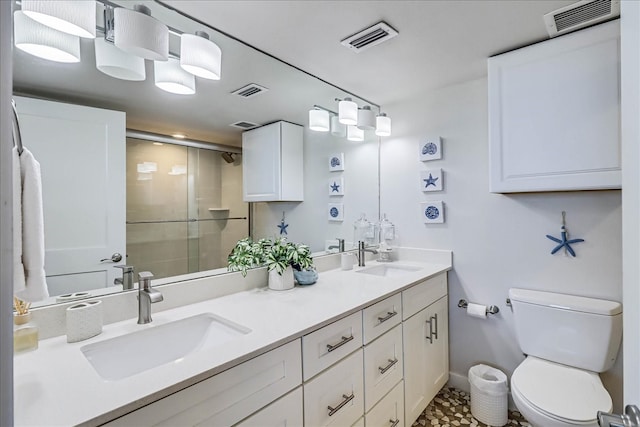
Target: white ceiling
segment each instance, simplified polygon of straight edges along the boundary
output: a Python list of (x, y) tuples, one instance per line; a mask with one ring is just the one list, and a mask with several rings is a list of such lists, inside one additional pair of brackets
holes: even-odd
[[(487, 57), (549, 38), (542, 19), (544, 14), (575, 2), (562, 0), (494, 0), (370, 1), (313, 1), (309, 0), (287, 1), (241, 1), (231, 0), (209, 1), (171, 0), (162, 2), (169, 5), (278, 58), (331, 83), (382, 106), (406, 99), (428, 90), (486, 76), (486, 61)], [(381, 20), (386, 22), (400, 33), (397, 37), (360, 53), (355, 53), (340, 44), (341, 40)]]

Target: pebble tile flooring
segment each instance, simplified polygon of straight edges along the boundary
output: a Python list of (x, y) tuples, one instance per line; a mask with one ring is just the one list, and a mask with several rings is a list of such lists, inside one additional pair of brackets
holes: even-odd
[[(463, 426), (486, 427), (487, 425), (475, 419), (472, 415), (470, 409), (470, 394), (454, 388), (444, 387), (414, 423), (411, 427), (434, 426), (444, 427)], [(530, 425), (518, 411), (509, 411), (507, 427), (530, 427)]]

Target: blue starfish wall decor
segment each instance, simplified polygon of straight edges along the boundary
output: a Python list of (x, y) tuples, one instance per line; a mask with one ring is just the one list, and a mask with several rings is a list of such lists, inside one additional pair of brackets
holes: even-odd
[(429, 173), (429, 177), (427, 179), (423, 179), (423, 180), (425, 183), (425, 188), (429, 187), (430, 185), (434, 185), (432, 186), (436, 187), (436, 181), (440, 178), (436, 177), (434, 178), (431, 173)]
[(576, 257), (575, 252), (571, 246), (571, 244), (577, 243), (584, 242), (584, 239), (568, 239), (568, 234), (565, 223), (565, 213), (563, 210), (562, 215), (563, 222), (561, 228), (561, 239), (548, 235), (546, 235), (547, 238), (559, 244), (551, 251), (552, 255), (556, 253), (561, 249), (564, 248), (566, 252), (567, 252), (574, 257)]
[(330, 186), (332, 190), (332, 192), (339, 192), (340, 185), (334, 181), (332, 185)]
[(280, 235), (287, 235), (287, 227), (290, 225), (285, 223), (285, 214), (283, 211), (283, 217), (282, 215), (281, 223), (276, 226), (280, 229)]

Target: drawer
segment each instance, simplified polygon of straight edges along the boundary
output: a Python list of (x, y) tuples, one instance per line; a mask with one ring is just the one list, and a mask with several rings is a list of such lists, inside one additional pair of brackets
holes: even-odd
[(304, 385), (304, 425), (313, 427), (336, 426), (349, 426), (354, 424), (364, 413), (363, 384), (363, 353), (360, 349)]
[(367, 427), (404, 427), (404, 404), (403, 383), (402, 381), (394, 387), (392, 391), (388, 394), (369, 412), (365, 415), (365, 423)]
[(364, 309), (363, 312), (363, 343), (367, 344), (400, 323), (402, 318), (402, 299), (400, 293), (397, 294)]
[(372, 407), (394, 387), (403, 377), (403, 359), (402, 326), (398, 324), (395, 328), (383, 335), (375, 341), (364, 348), (364, 373), (365, 395), (365, 412), (369, 411)]
[(257, 411), (301, 384), (300, 340), (296, 340), (171, 395), (115, 420), (107, 425), (112, 426), (164, 426), (223, 425), (228, 426), (238, 422), (249, 414)]
[(307, 335), (302, 338), (303, 358), (303, 372), (304, 380), (306, 381), (362, 346), (362, 311), (358, 312), (335, 322)]
[(365, 422), (364, 417), (361, 417), (356, 423), (351, 426), (352, 427), (365, 427)]
[(259, 411), (255, 414), (235, 426), (236, 427), (303, 427), (303, 399), (302, 386), (298, 388)]
[(402, 320), (405, 320), (439, 299), (443, 296), (447, 294), (447, 275), (444, 273), (420, 283), (402, 292)]

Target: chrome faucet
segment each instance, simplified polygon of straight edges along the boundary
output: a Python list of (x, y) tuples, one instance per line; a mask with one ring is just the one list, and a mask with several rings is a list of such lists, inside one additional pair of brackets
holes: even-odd
[(363, 267), (365, 266), (365, 252), (370, 252), (377, 255), (378, 251), (376, 249), (368, 248), (365, 247), (365, 242), (363, 241), (359, 241), (358, 244), (358, 250), (357, 254), (358, 260), (358, 266)]
[(163, 301), (163, 297), (160, 292), (152, 288), (150, 284), (153, 274), (149, 272), (141, 272), (137, 275), (139, 280), (138, 285), (139, 290), (138, 297), (139, 315), (137, 324), (146, 324), (152, 322), (151, 311), (151, 304), (158, 302)]
[(128, 265), (117, 265), (113, 267), (122, 269), (122, 278), (118, 278), (114, 279), (114, 285), (123, 285), (123, 290), (129, 290), (133, 289), (134, 279), (134, 266)]
[(344, 239), (338, 238), (336, 238), (338, 242), (338, 245), (331, 245), (327, 247), (328, 250), (335, 249), (339, 249), (337, 250), (341, 253), (345, 251), (345, 243)]

